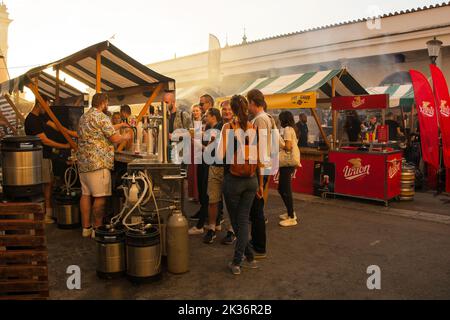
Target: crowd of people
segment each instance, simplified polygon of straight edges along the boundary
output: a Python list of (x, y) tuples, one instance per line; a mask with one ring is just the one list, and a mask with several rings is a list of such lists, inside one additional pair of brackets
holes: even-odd
[[(203, 235), (204, 244), (213, 244), (224, 223), (224, 211), (228, 212), (229, 221), (225, 229), (226, 233), (221, 242), (225, 245), (235, 245), (235, 253), (229, 268), (234, 275), (240, 274), (243, 267), (258, 268), (256, 260), (267, 258), (266, 216), (265, 211), (269, 194), (269, 183), (272, 173), (271, 163), (258, 157), (256, 165), (251, 162), (246, 151), (244, 163), (238, 162), (237, 155), (240, 141), (228, 139), (227, 132), (254, 129), (257, 133), (265, 129), (269, 138), (273, 132), (280, 132), (279, 139), (280, 168), (279, 173), (279, 192), (286, 206), (286, 213), (280, 216), (280, 227), (293, 227), (299, 223), (292, 198), (291, 182), (295, 171), (300, 165), (300, 155), (299, 146), (303, 142), (302, 134), (307, 131), (304, 120), (295, 125), (293, 114), (287, 111), (282, 113), (277, 120), (267, 112), (267, 105), (263, 94), (257, 90), (253, 90), (246, 96), (235, 96), (221, 104), (219, 108), (215, 108), (215, 100), (209, 95), (202, 96), (198, 105), (194, 105), (189, 113), (178, 108), (174, 94), (168, 92), (162, 101), (167, 104), (169, 137), (178, 129), (191, 129), (200, 126), (203, 132), (213, 132), (208, 141), (202, 143), (202, 151), (214, 144), (219, 158), (224, 159), (230, 146), (236, 151), (233, 163), (216, 162), (208, 165), (202, 157), (201, 164), (190, 164), (188, 168), (197, 174), (193, 186), (197, 191), (200, 209), (190, 218), (197, 223), (189, 231), (189, 235)], [(111, 172), (114, 168), (114, 153), (119, 145), (130, 143), (133, 136), (130, 130), (129, 120), (132, 112), (129, 106), (122, 106), (120, 112), (109, 114), (108, 109), (109, 100), (107, 94), (99, 93), (92, 98), (92, 107), (80, 118), (78, 132), (66, 130), (73, 137), (78, 139), (77, 161), (82, 192), (80, 206), (82, 217), (83, 237), (95, 237), (95, 230), (104, 223), (106, 201), (112, 194)], [(34, 108), (27, 118), (25, 124), (26, 134), (40, 137), (44, 145), (45, 195), (47, 211), (46, 222), (53, 223), (51, 194), (52, 186), (51, 164), (50, 155), (52, 149), (70, 149), (70, 144), (63, 144), (50, 140), (45, 133), (46, 129), (58, 130), (54, 123), (45, 117), (44, 108), (37, 102)], [(272, 159), (272, 139), (265, 139), (266, 151), (265, 159)], [(247, 138), (244, 143), (244, 149), (247, 150), (252, 142)], [(259, 133), (254, 137), (259, 141)], [(281, 128), (276, 127), (279, 121)]]
[[(292, 112), (284, 111), (276, 118), (267, 112), (267, 104), (262, 93), (256, 89), (249, 92), (246, 97), (237, 95), (223, 102), (216, 109), (214, 98), (209, 95), (200, 96), (199, 104), (192, 106), (190, 113), (178, 107), (174, 93), (165, 94), (163, 101), (167, 106), (169, 141), (176, 130), (183, 129), (191, 131), (201, 128), (203, 134), (208, 133), (208, 139), (203, 139), (198, 146), (202, 152), (199, 163), (193, 160), (188, 166), (190, 180), (189, 185), (190, 197), (198, 199), (200, 209), (188, 216), (196, 224), (188, 231), (191, 236), (203, 235), (203, 243), (210, 245), (215, 242), (219, 233), (224, 231), (221, 243), (225, 245), (235, 245), (235, 253), (229, 268), (233, 274), (240, 274), (243, 267), (258, 268), (256, 261), (267, 257), (267, 242), (266, 225), (268, 221), (265, 211), (269, 195), (269, 183), (273, 175), (278, 175), (278, 190), (287, 210), (281, 215), (279, 225), (285, 228), (299, 225), (292, 194), (292, 179), (300, 165), (300, 148), (308, 146), (308, 117), (304, 114), (299, 115), (300, 121), (296, 124)], [(78, 139), (77, 161), (82, 192), (80, 206), (82, 217), (83, 237), (94, 237), (96, 229), (104, 223), (106, 201), (112, 194), (111, 172), (114, 168), (114, 152), (121, 145), (131, 146), (133, 133), (130, 127), (131, 108), (127, 105), (121, 106), (120, 111), (112, 114), (108, 112), (108, 95), (100, 92), (92, 98), (92, 107), (80, 119), (78, 133), (65, 129), (70, 136)], [(52, 196), (53, 183), (51, 157), (55, 149), (70, 149), (70, 145), (51, 140), (47, 135), (48, 130), (59, 130), (45, 114), (45, 109), (38, 102), (25, 120), (25, 134), (39, 136), (44, 146), (43, 176), (47, 223), (53, 223)], [(257, 164), (252, 164), (246, 157), (243, 163), (236, 160), (241, 141), (229, 139), (227, 132), (247, 132), (252, 129), (258, 132), (266, 132), (269, 138), (275, 131), (279, 143), (273, 147), (273, 139), (262, 140), (267, 154), (258, 154)], [(375, 135), (380, 125), (377, 116), (370, 116), (363, 123), (355, 110), (348, 114), (344, 127), (351, 142), (361, 142), (365, 136)], [(390, 140), (400, 139), (404, 134), (402, 127), (390, 112), (385, 119), (389, 129)], [(226, 159), (228, 147), (234, 149), (235, 158), (233, 163), (222, 161), (207, 163), (203, 156), (203, 151), (213, 149), (219, 154), (212, 154), (217, 159)], [(279, 156), (279, 167), (276, 173), (272, 167), (273, 163), (264, 159), (272, 159), (274, 148)], [(244, 150), (249, 149), (252, 142), (248, 136), (244, 143)], [(197, 142), (192, 135), (194, 150)], [(151, 107), (150, 114), (154, 115), (156, 110)], [(260, 133), (254, 138), (260, 141)], [(193, 152), (192, 158), (200, 157)]]
[[(350, 143), (360, 143), (366, 140), (375, 140), (378, 136), (378, 129), (381, 123), (376, 115), (370, 115), (367, 117), (367, 121), (363, 122), (357, 112), (354, 110), (347, 113), (347, 115), (344, 126), (345, 132)], [(388, 128), (388, 141), (400, 142), (405, 138), (407, 126), (406, 127), (407, 121), (404, 119), (394, 117), (396, 116), (390, 111), (386, 116), (385, 124)]]
[[(250, 164), (237, 165), (237, 158), (233, 165), (220, 163), (207, 164), (203, 158), (200, 164), (189, 164), (189, 172), (196, 174), (189, 187), (192, 196), (196, 193), (201, 208), (189, 218), (196, 223), (189, 231), (190, 236), (202, 235), (204, 243), (209, 245), (215, 242), (219, 232), (224, 231), (224, 236), (220, 243), (227, 245), (235, 245), (235, 256), (229, 267), (233, 274), (240, 274), (243, 266), (257, 269), (257, 260), (267, 258), (267, 244), (266, 225), (268, 221), (265, 214), (265, 209), (269, 194), (269, 184), (272, 173), (271, 163), (258, 158), (258, 164), (251, 168)], [(286, 206), (287, 212), (280, 216), (280, 227), (292, 227), (298, 225), (298, 218), (295, 212), (292, 194), (292, 178), (300, 164), (300, 155), (299, 146), (306, 140), (301, 138), (301, 132), (307, 132), (305, 117), (296, 125), (292, 112), (284, 111), (279, 117), (280, 129), (276, 123), (276, 119), (267, 112), (267, 105), (263, 94), (258, 90), (252, 90), (245, 96), (235, 96), (221, 103), (219, 108), (215, 108), (215, 100), (209, 95), (200, 96), (200, 103), (191, 108), (191, 118), (190, 130), (200, 124), (204, 132), (212, 131), (210, 139), (202, 144), (202, 150), (212, 146), (217, 149), (219, 159), (224, 159), (229, 146), (234, 149), (236, 157), (238, 148), (237, 141), (227, 141), (227, 132), (254, 129), (258, 132), (264, 130), (270, 138), (273, 131), (281, 129), (280, 144), (279, 192)], [(272, 139), (265, 139), (267, 158), (271, 160), (272, 150)], [(229, 223), (225, 226), (224, 211), (225, 207), (228, 213)], [(173, 128), (186, 128), (186, 126), (177, 126)], [(246, 140), (246, 144), (252, 143)], [(173, 99), (171, 103), (176, 103)]]

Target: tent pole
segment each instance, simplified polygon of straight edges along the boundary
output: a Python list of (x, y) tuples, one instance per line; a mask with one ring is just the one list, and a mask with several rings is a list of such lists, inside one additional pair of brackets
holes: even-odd
[(410, 133), (408, 137), (408, 145), (411, 146), (412, 142), (412, 134), (415, 133), (414, 130), (414, 120), (415, 104), (412, 105), (410, 120)]
[(148, 112), (149, 110), (150, 105), (154, 102), (156, 98), (162, 90), (164, 85), (161, 83), (160, 83), (153, 92), (152, 94), (145, 104), (140, 113), (137, 119), (137, 123), (139, 123)]
[(101, 72), (101, 51), (98, 51), (96, 54), (96, 93), (100, 93), (101, 91), (101, 77), (102, 79)]
[(316, 110), (312, 108), (311, 107), (311, 112), (320, 131), (321, 135), (325, 142), (329, 150), (330, 149), (331, 149), (330, 141), (329, 141), (323, 128), (320, 122), (320, 120)]
[[(337, 137), (338, 113), (336, 110), (332, 110), (332, 115), (333, 139), (333, 149), (334, 151), (337, 147)], [(336, 77), (334, 77), (331, 81), (332, 93), (332, 97), (333, 99), (336, 95)]]
[(11, 99), (9, 95), (6, 93), (4, 96), (6, 100), (14, 111), (15, 111), (17, 117), (19, 121), (23, 124), (25, 123), (25, 119), (23, 115), (20, 112), (17, 107)]
[(59, 66), (56, 70), (56, 78), (55, 95), (55, 104), (59, 106), (60, 102), (60, 71)]
[(405, 137), (408, 137), (409, 135), (406, 131), (406, 129), (405, 114), (403, 106), (400, 106), (401, 115), (402, 119), (402, 124), (401, 122), (402, 129), (405, 135)]
[(27, 86), (29, 87), (35, 96), (39, 103), (44, 109), (50, 118), (55, 124), (58, 129), (63, 135), (64, 137), (70, 145), (72, 149), (76, 151), (78, 149), (76, 143), (72, 140), (67, 132), (55, 115), (52, 111), (47, 103), (42, 97), (39, 92), (38, 87), (38, 86), (31, 81)]

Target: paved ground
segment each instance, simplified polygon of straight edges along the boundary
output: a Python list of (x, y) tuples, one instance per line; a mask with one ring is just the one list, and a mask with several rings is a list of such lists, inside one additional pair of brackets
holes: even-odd
[[(218, 243), (211, 246), (204, 245), (198, 237), (191, 238), (191, 272), (185, 275), (177, 276), (165, 274), (162, 282), (155, 284), (135, 286), (123, 279), (112, 281), (97, 280), (95, 273), (95, 242), (81, 239), (78, 231), (61, 231), (52, 226), (48, 228), (51, 292), (52, 299), (279, 299), (450, 299), (450, 225), (433, 213), (424, 220), (420, 218), (421, 211), (398, 208), (386, 209), (382, 206), (345, 200), (324, 200), (308, 197), (300, 197), (296, 202), (297, 210), (301, 218), (301, 225), (292, 229), (280, 229), (277, 224), (277, 217), (283, 210), (280, 198), (272, 194), (267, 211), (270, 221), (268, 230), (269, 244), (269, 258), (261, 263), (260, 270), (244, 272), (240, 277), (233, 277), (225, 268), (232, 255), (232, 248), (223, 246)], [(82, 291), (70, 291), (66, 289), (66, 268), (71, 265), (79, 265), (82, 270)], [(367, 275), (366, 270), (369, 265), (379, 265), (382, 271), (382, 291), (369, 291), (366, 286)], [(442, 204), (439, 209), (449, 213), (449, 204)]]

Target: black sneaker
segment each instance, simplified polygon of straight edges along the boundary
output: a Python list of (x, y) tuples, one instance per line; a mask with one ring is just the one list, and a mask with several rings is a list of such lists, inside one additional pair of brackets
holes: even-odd
[(251, 240), (249, 243), (250, 247), (254, 252), (254, 256), (255, 260), (262, 260), (267, 258), (267, 253), (265, 252), (259, 252), (255, 250), (253, 244)]
[(222, 244), (225, 245), (234, 245), (232, 244), (236, 241), (236, 237), (234, 233), (230, 231), (229, 231), (226, 236), (222, 241)]
[(267, 258), (267, 253), (256, 252), (255, 250), (254, 255), (255, 260), (262, 260)]
[(207, 244), (213, 244), (215, 239), (217, 238), (216, 233), (215, 231), (209, 230), (205, 236), (204, 239), (204, 243)]

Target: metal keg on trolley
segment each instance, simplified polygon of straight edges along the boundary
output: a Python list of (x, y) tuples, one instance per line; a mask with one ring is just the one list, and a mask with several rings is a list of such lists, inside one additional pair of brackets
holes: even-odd
[(22, 199), (42, 196), (42, 169), (43, 149), (41, 140), (39, 138), (30, 136), (19, 136), (15, 137), (6, 137), (1, 142), (2, 172), (3, 191), (7, 199), (13, 201)]
[(415, 167), (411, 164), (406, 162), (406, 160), (403, 160), (402, 168), (401, 185), (401, 191), (400, 200), (403, 201), (412, 201), (414, 200), (415, 192), (415, 171), (416, 173)]

